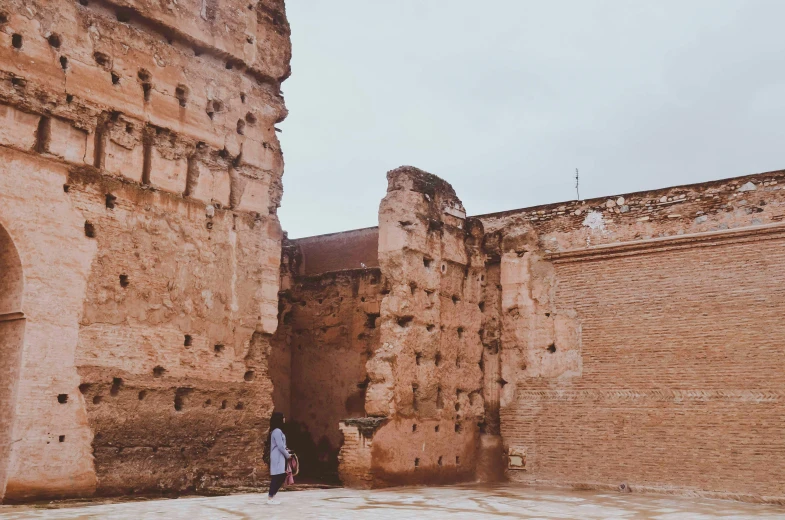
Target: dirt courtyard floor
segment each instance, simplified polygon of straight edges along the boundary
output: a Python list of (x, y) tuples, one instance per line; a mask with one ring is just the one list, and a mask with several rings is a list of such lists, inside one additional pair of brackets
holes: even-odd
[(266, 496), (261, 494), (246, 494), (217, 497), (197, 497), (112, 503), (51, 504), (31, 506), (0, 506), (0, 519), (87, 520), (143, 520), (154, 519), (181, 520), (330, 519), (467, 519), (490, 518), (561, 519), (682, 519), (699, 520), (710, 519), (785, 518), (785, 507), (698, 498), (595, 492), (579, 492), (556, 489), (543, 489), (509, 486), (484, 487), (464, 485), (436, 488), (402, 488), (367, 491), (334, 488), (280, 493), (281, 505), (266, 506)]

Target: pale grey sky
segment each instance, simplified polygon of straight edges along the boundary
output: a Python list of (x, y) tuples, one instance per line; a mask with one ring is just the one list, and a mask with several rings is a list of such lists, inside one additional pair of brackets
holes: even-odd
[(377, 225), (377, 207), (386, 190), (386, 171), (406, 163), (434, 173), (452, 183), (470, 215), (575, 199), (574, 170), (580, 168), (582, 199), (785, 168), (785, 40), (783, 33), (785, 2), (778, 0), (335, 0), (287, 0), (287, 13), (292, 27), (293, 75), (282, 85), (290, 115), (280, 126), (286, 166), (280, 222), (293, 238)]

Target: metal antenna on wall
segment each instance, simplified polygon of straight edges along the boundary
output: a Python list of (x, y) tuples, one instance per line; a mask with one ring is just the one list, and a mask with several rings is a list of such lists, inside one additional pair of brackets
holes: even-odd
[(579, 171), (576, 167), (575, 172), (575, 185), (577, 198), (580, 202), (579, 187)]

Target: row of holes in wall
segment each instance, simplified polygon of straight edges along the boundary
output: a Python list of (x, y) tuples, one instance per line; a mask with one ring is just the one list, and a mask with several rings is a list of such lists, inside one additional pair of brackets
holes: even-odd
[[(455, 433), (461, 433), (463, 428), (461, 424), (459, 423), (455, 423), (454, 425), (454, 429)], [(418, 431), (418, 426), (416, 423), (412, 424), (412, 432), (414, 433)], [(435, 433), (439, 433), (440, 429), (440, 425), (436, 425), (434, 428)]]
[[(412, 383), (412, 407), (416, 412), (419, 408), (419, 398), (418, 394), (419, 386), (417, 383)], [(437, 409), (444, 409), (444, 402), (441, 385), (437, 387), (436, 406)], [(456, 388), (456, 401), (454, 406), (455, 412), (460, 412), (460, 397), (465, 391)], [(413, 431), (416, 431), (416, 423), (413, 427)], [(460, 427), (458, 423), (456, 423), (456, 428)], [(469, 396), (471, 402), (471, 393)], [(505, 380), (503, 384), (507, 384)], [(459, 431), (458, 428), (455, 432)], [(438, 432), (438, 427), (436, 431)]]
[[(179, 412), (183, 410), (186, 396), (192, 392), (192, 388), (179, 388), (175, 391), (174, 404), (174, 409)], [(118, 396), (124, 385), (122, 378), (114, 378), (110, 390), (110, 396), (114, 397)], [(92, 398), (92, 404), (97, 405), (103, 401), (103, 396), (97, 395)], [(147, 390), (140, 390), (137, 395), (138, 400), (144, 400), (147, 396)], [(242, 401), (238, 401), (233, 408), (236, 410), (243, 410), (245, 406)], [(89, 384), (83, 384), (79, 386), (81, 393), (85, 393), (91, 385)], [(228, 409), (228, 400), (221, 400), (220, 409)], [(204, 403), (204, 407), (212, 406), (212, 399), (207, 399)]]
[[(108, 70), (112, 85), (120, 85), (122, 77), (112, 69), (112, 60), (107, 54), (97, 51), (93, 55), (93, 59), (101, 67)], [(152, 75), (148, 70), (141, 68), (136, 74), (141, 85), (145, 103), (150, 101), (153, 88)], [(175, 97), (182, 108), (187, 107), (190, 90), (185, 84), (178, 84), (175, 89)], [(236, 126), (237, 134), (244, 135), (246, 124), (255, 125), (258, 120), (255, 114), (248, 112), (243, 119), (238, 119)], [(215, 113), (224, 111), (224, 103), (219, 100), (208, 100), (206, 113), (212, 121)], [(47, 38), (49, 45), (56, 49), (60, 49), (62, 45), (62, 38), (57, 33), (52, 33)], [(24, 39), (20, 33), (13, 33), (11, 40), (12, 47), (17, 50), (22, 50)], [(68, 57), (60, 55), (59, 61), (63, 71), (67, 71), (69, 67)], [(226, 62), (226, 69), (232, 69), (237, 65), (231, 60)], [(0, 24), (7, 23), (7, 15), (0, 13)], [(246, 94), (241, 92), (240, 97), (242, 103), (246, 103)], [(23, 79), (14, 83), (15, 86), (24, 86)], [(67, 101), (71, 102), (72, 98)]]
[[(414, 464), (415, 469), (416, 469), (420, 467), (420, 459), (415, 457)], [(437, 461), (437, 465), (439, 466), (443, 466), (443, 456), (439, 456)], [(460, 465), (460, 457), (456, 455), (455, 460), (455, 464), (456, 466)]]

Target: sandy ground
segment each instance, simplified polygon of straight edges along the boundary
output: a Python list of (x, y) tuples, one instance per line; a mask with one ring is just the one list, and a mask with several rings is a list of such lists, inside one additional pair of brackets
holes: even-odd
[(488, 487), (462, 485), (436, 488), (402, 488), (367, 491), (336, 488), (279, 493), (282, 505), (266, 505), (266, 495), (246, 494), (218, 497), (197, 497), (112, 503), (75, 503), (26, 506), (0, 506), (0, 519), (87, 520), (145, 520), (152, 519), (181, 520), (310, 519), (467, 519), (490, 518), (561, 519), (688, 519), (693, 520), (716, 519), (785, 519), (785, 507), (699, 498), (595, 492), (586, 492), (518, 487), (509, 485)]

